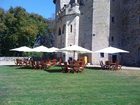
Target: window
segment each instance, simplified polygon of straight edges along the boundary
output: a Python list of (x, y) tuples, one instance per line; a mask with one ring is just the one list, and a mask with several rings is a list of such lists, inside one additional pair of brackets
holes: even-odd
[(82, 0), (77, 0), (77, 1), (80, 5), (84, 5), (84, 1)]
[(59, 28), (58, 33), (58, 35), (61, 35), (61, 28)]
[(72, 24), (70, 27), (70, 32), (72, 32)]
[(76, 3), (75, 2), (75, 0), (70, 0), (70, 4)]
[(104, 53), (100, 53), (100, 57), (103, 58), (104, 58)]
[(63, 35), (65, 33), (66, 25), (64, 23), (62, 33)]
[(115, 17), (111, 17), (112, 24), (113, 23), (115, 23)]
[(111, 39), (112, 43), (114, 41), (114, 37), (112, 35)]
[(140, 15), (138, 18), (138, 22), (140, 25)]

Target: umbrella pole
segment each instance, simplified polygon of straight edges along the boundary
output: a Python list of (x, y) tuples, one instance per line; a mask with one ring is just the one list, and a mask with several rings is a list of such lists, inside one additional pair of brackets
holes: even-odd
[(73, 60), (75, 60), (75, 52), (74, 50)]

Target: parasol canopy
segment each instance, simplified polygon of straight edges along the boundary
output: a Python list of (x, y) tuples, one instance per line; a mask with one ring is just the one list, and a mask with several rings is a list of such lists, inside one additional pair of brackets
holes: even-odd
[(118, 48), (112, 47), (108, 47), (94, 52), (95, 53), (107, 53), (111, 54), (116, 53), (129, 53), (129, 51), (123, 50)]
[(23, 47), (13, 48), (15, 49), (10, 49), (10, 51), (14, 51), (25, 52), (32, 52), (33, 49), (26, 46), (21, 46)]
[(32, 51), (37, 52), (49, 52), (49, 48), (46, 47), (42, 45), (34, 48), (33, 49)]

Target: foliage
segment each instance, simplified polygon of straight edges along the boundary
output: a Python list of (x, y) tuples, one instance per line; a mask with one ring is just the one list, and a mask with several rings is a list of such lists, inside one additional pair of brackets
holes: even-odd
[(41, 58), (43, 54), (44, 53), (32, 52), (31, 57), (36, 58)]
[(55, 19), (54, 18), (50, 18), (48, 19), (47, 20), (48, 28), (45, 36), (43, 35), (42, 37), (41, 35), (36, 38), (36, 46), (41, 45), (43, 45), (48, 47), (52, 47), (56, 44), (54, 43), (55, 41), (55, 33), (54, 35), (55, 29)]
[(9, 52), (9, 49), (18, 47), (23, 46), (28, 46), (30, 47), (34, 45), (35, 38), (39, 35), (46, 35), (48, 24), (47, 26), (46, 18), (45, 20), (42, 16), (35, 14), (31, 14), (27, 12), (26, 11), (24, 8), (19, 7), (13, 8), (12, 7), (7, 11), (6, 12), (2, 9), (0, 9), (0, 27), (3, 27), (1, 28), (0, 28), (1, 50), (2, 48), (1, 53), (3, 55), (8, 56), (14, 53)]
[(22, 67), (22, 70), (18, 67), (1, 66), (0, 71), (0, 101), (1, 105), (139, 105), (140, 103), (140, 72), (138, 69), (137, 71), (133, 70), (111, 71), (103, 70), (85, 69), (85, 71), (81, 73), (63, 73), (58, 71), (62, 69), (61, 68), (55, 67), (53, 67), (46, 71), (42, 70), (24, 69)]

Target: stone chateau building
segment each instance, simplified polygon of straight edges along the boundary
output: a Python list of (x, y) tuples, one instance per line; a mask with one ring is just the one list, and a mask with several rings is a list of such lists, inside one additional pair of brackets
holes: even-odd
[[(95, 53), (91, 54), (81, 54), (78, 56), (87, 56), (88, 58), (88, 62), (92, 63), (93, 64), (99, 64), (100, 59), (101, 60), (108, 60), (108, 59), (113, 61), (117, 59), (118, 60), (119, 60), (122, 65), (135, 66), (140, 66), (140, 0), (53, 0), (56, 6), (56, 24), (55, 43), (56, 47), (61, 48), (71, 45), (75, 44), (81, 46), (90, 50), (95, 51), (106, 47), (111, 46), (123, 49), (131, 52), (126, 54), (125, 53), (109, 55), (107, 54), (99, 54)], [(69, 57), (73, 56), (69, 53), (65, 54), (61, 54), (65, 59), (66, 61)]]

